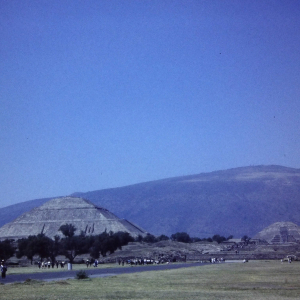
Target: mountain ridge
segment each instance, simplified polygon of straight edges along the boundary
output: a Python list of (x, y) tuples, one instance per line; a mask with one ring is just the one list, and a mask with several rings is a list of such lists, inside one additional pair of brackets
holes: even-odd
[[(102, 207), (106, 208), (121, 218), (131, 220), (149, 232), (157, 235), (162, 234), (168, 235), (180, 231), (188, 232), (191, 236), (206, 237), (214, 234), (231, 235), (238, 237), (246, 234), (252, 236), (274, 222), (287, 221), (297, 223), (300, 218), (300, 169), (274, 165), (261, 165), (235, 168), (192, 175), (180, 176), (140, 183), (122, 187), (85, 192), (77, 192), (70, 195), (85, 198)], [(52, 198), (45, 198), (28, 201), (0, 209), (0, 225), (12, 221), (12, 217), (17, 217), (16, 212), (26, 211), (43, 203)]]

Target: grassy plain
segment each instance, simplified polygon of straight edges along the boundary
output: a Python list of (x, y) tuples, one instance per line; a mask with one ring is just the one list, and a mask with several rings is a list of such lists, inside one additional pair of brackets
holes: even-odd
[(294, 262), (290, 264), (277, 261), (251, 261), (247, 263), (233, 263), (217, 264), (174, 270), (160, 271), (121, 275), (110, 277), (81, 280), (69, 280), (53, 282), (45, 282), (33, 281), (22, 283), (7, 284), (0, 287), (0, 299), (114, 299), (207, 299), (211, 300), (220, 299), (293, 299), (300, 299), (300, 263)]

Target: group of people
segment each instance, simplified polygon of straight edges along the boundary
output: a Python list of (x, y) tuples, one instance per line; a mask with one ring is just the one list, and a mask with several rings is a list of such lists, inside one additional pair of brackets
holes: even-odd
[(221, 258), (211, 258), (208, 260), (212, 263), (218, 263), (225, 262), (225, 260), (222, 256)]
[(39, 261), (37, 262), (39, 269), (42, 268), (42, 269), (46, 268), (50, 268), (52, 264), (52, 267), (53, 269), (55, 264), (57, 268), (58, 268), (60, 264), (61, 268), (64, 268), (65, 264), (65, 262), (63, 261), (59, 262), (59, 261), (54, 262), (56, 263), (51, 263), (51, 261), (41, 261), (43, 262)]
[(6, 278), (7, 267), (3, 259), (1, 262), (1, 276), (2, 278)]
[(96, 259), (93, 264), (92, 261), (88, 259), (86, 261), (86, 266), (88, 267), (92, 265), (92, 263), (94, 267), (97, 267), (99, 263), (100, 262)]
[(118, 259), (118, 264), (124, 266), (125, 262), (126, 264), (135, 265), (143, 265), (156, 264), (167, 263), (169, 262), (161, 259), (157, 260), (151, 259), (146, 259), (140, 258), (142, 259), (135, 258), (137, 259), (127, 259), (126, 261), (124, 260)]

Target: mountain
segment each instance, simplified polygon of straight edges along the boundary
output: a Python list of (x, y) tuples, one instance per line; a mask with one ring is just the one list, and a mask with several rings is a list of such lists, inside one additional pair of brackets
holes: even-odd
[[(123, 187), (74, 194), (70, 196), (86, 198), (96, 205), (106, 208), (121, 218), (127, 219), (142, 227), (148, 232), (156, 235), (163, 234), (170, 235), (178, 231), (202, 238), (218, 234), (226, 236), (233, 234), (236, 238), (244, 235), (253, 236), (264, 228), (275, 222), (300, 222), (300, 170), (281, 166), (257, 166), (243, 167), (226, 170), (187, 176), (171, 178), (132, 185)], [(0, 225), (13, 220), (20, 214), (44, 203), (50, 199), (38, 199), (17, 204), (0, 209)]]

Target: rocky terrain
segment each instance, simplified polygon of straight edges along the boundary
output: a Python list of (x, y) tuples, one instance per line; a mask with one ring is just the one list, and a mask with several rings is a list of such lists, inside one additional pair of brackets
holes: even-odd
[(212, 258), (215, 258), (229, 260), (240, 260), (273, 259), (280, 260), (284, 258), (288, 255), (294, 255), (300, 261), (300, 245), (298, 244), (274, 245), (258, 244), (246, 244), (242, 242), (234, 243), (223, 243), (217, 244), (216, 242), (210, 243), (206, 242), (188, 243), (182, 243), (170, 241), (162, 241), (160, 242), (151, 244), (134, 242), (122, 247), (122, 250), (118, 250), (114, 253), (104, 258), (102, 257), (99, 259), (104, 262), (114, 262), (123, 259), (125, 260), (139, 258), (151, 258), (155, 260), (170, 261), (208, 261)]

